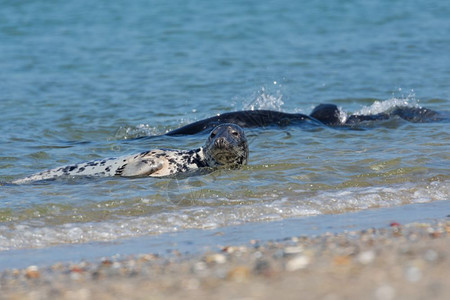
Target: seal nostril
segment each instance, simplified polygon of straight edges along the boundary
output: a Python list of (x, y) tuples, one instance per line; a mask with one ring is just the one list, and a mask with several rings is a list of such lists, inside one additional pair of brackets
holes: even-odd
[(217, 138), (214, 142), (215, 145), (221, 147), (219, 146), (223, 146), (225, 143), (225, 139), (224, 137), (221, 137)]

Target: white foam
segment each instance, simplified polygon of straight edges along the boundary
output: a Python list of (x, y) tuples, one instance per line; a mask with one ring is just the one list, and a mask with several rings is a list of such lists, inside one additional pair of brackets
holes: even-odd
[(382, 101), (376, 101), (369, 106), (364, 107), (354, 113), (354, 115), (373, 115), (381, 113), (386, 112), (394, 108), (399, 106), (416, 107), (420, 107), (418, 103), (419, 101), (415, 97), (415, 93), (414, 95), (413, 90), (408, 96), (404, 97), (403, 96), (399, 98), (395, 97), (390, 99)]
[(341, 124), (345, 124), (346, 120), (347, 122), (348, 114), (340, 107), (338, 107), (339, 113), (338, 117), (341, 123)]
[(173, 210), (137, 217), (123, 217), (100, 222), (80, 223), (71, 223), (62, 225), (40, 224), (39, 226), (27, 224), (0, 225), (0, 250), (47, 247), (60, 244), (82, 243), (96, 241), (111, 241), (119, 239), (173, 232), (189, 229), (209, 229), (226, 226), (239, 225), (252, 222), (267, 222), (292, 218), (324, 214), (336, 214), (382, 207), (392, 207), (407, 204), (420, 203), (444, 200), (449, 200), (450, 190), (450, 179), (420, 184), (407, 183), (383, 187), (379, 186), (371, 187), (349, 188), (341, 190), (318, 191), (314, 193), (306, 191), (302, 192), (280, 191), (275, 200), (271, 195), (253, 202), (241, 204), (239, 199), (229, 199), (217, 202), (210, 206), (198, 206), (180, 207)]

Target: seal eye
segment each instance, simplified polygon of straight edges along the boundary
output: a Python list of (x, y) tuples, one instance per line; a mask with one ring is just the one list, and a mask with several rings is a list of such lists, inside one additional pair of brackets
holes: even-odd
[(214, 133), (213, 131), (210, 135), (210, 138), (214, 138), (216, 135), (215, 131)]
[(238, 137), (239, 135), (240, 134), (236, 131), (234, 131), (233, 130), (232, 135)]

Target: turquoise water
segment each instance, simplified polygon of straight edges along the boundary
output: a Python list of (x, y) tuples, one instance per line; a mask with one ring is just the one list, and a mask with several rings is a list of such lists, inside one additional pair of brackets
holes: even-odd
[[(135, 138), (161, 134), (189, 123), (218, 113), (243, 109), (272, 109), (287, 112), (309, 113), (314, 106), (324, 102), (335, 103), (346, 111), (369, 114), (387, 110), (396, 105), (423, 106), (440, 111), (450, 111), (450, 25), (448, 1), (376, 1), (337, 1), (302, 3), (287, 1), (228, 1), (224, 4), (202, 1), (113, 1), (80, 1), (69, 3), (58, 1), (10, 1), (0, 3), (0, 125), (2, 129), (0, 148), (0, 182), (6, 182), (46, 169), (66, 164), (160, 148), (189, 149), (202, 146), (207, 136)], [(136, 238), (194, 229), (206, 229), (260, 222), (268, 222), (315, 215), (336, 214), (425, 202), (448, 201), (450, 197), (450, 136), (448, 123), (411, 123), (395, 118), (388, 121), (363, 124), (359, 130), (339, 130), (325, 127), (307, 128), (271, 128), (246, 130), (250, 145), (249, 165), (239, 170), (220, 170), (211, 174), (183, 179), (122, 178), (62, 180), (23, 186), (0, 185), (0, 250), (52, 247), (58, 245)]]

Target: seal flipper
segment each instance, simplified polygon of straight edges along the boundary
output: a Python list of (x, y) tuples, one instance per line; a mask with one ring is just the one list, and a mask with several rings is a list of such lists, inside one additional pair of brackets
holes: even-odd
[(125, 164), (116, 171), (116, 175), (119, 175), (125, 177), (149, 176), (154, 173), (162, 169), (164, 165), (163, 161), (156, 159), (152, 158), (138, 157), (133, 157), (130, 161)]

